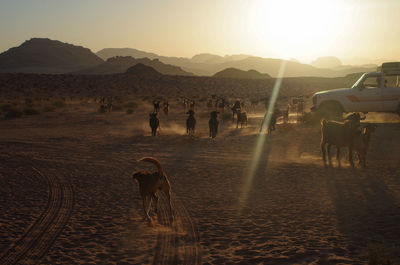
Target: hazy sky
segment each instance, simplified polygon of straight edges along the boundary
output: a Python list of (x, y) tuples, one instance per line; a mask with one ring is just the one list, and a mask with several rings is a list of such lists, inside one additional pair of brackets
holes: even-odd
[(303, 62), (308, 62), (319, 56), (335, 55), (346, 63), (358, 63), (357, 58), (368, 58), (370, 62), (381, 59), (400, 60), (400, 0), (237, 0), (204, 0), (200, 1), (180, 0), (146, 0), (142, 1), (130, 0), (0, 0), (0, 52), (19, 45), (25, 40), (35, 37), (46, 37), (90, 48), (94, 52), (106, 47), (131, 47), (163, 55), (188, 57), (205, 52), (222, 55), (245, 53), (264, 57), (287, 58), (295, 58)]

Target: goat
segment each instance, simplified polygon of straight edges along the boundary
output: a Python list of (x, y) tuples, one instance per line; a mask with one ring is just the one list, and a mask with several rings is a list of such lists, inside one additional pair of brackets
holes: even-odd
[(237, 100), (234, 104), (232, 108), (231, 107), (232, 113), (232, 122), (233, 122), (235, 115), (236, 113), (237, 115), (237, 112), (241, 110), (241, 104), (239, 100)]
[(157, 116), (157, 113), (152, 113), (151, 112), (150, 117), (149, 123), (152, 131), (152, 136), (156, 136), (157, 130), (159, 126), (159, 120)]
[(243, 128), (244, 123), (247, 128), (247, 116), (246, 112), (241, 112), (240, 108), (238, 111), (237, 109), (237, 127), (235, 128), (238, 128), (240, 122), (241, 128)]
[(361, 124), (360, 122), (361, 120), (365, 120), (366, 118), (366, 116), (362, 117), (361, 116), (359, 113), (353, 113), (349, 115), (343, 120), (348, 121), (350, 121), (353, 128), (359, 128)]
[(194, 135), (195, 130), (196, 120), (194, 117), (195, 112), (193, 110), (189, 110), (186, 114), (190, 114), (189, 115), (186, 121), (187, 133), (187, 134), (192, 135)]
[[(336, 157), (337, 159), (340, 166), (340, 147), (348, 147), (349, 161), (352, 167), (354, 167), (352, 156), (352, 142), (354, 138), (357, 133), (358, 129), (355, 125), (357, 121), (347, 120), (343, 123), (335, 121), (330, 121), (323, 119), (321, 122), (321, 140), (320, 145), (322, 153), (324, 164), (326, 163), (326, 151), (327, 151), (328, 155), (329, 163), (331, 165), (330, 147), (333, 145), (337, 147), (337, 151)], [(325, 148), (326, 143), (327, 145), (327, 150)]]
[[(280, 113), (280, 110), (277, 108), (276, 107), (270, 115), (270, 120), (268, 126), (268, 134), (270, 134), (276, 129), (276, 125), (278, 113)], [(264, 122), (265, 122), (269, 113), (268, 110), (265, 114), (260, 127), (260, 132), (262, 132), (264, 126)]]
[(257, 99), (252, 99), (250, 100), (251, 104), (251, 107), (254, 112), (256, 111), (256, 108), (259, 102), (259, 100)]
[(167, 100), (166, 102), (164, 102), (163, 106), (164, 114), (168, 116), (169, 108), (169, 104)]
[(213, 102), (211, 98), (209, 101), (208, 99), (207, 106), (208, 110), (210, 111), (213, 107)]
[(213, 138), (217, 137), (215, 136), (217, 135), (219, 122), (217, 118), (217, 114), (220, 113), (216, 111), (212, 111), (210, 114), (209, 127), (209, 136)]
[(158, 113), (160, 109), (160, 101), (159, 100), (155, 100), (153, 101), (154, 111), (156, 113)]
[(191, 100), (189, 105), (189, 109), (193, 111), (194, 111), (195, 107), (195, 101), (193, 100)]
[(352, 144), (352, 149), (357, 153), (359, 161), (359, 165), (365, 168), (366, 168), (366, 156), (368, 151), (370, 139), (371, 136), (377, 126), (370, 124), (366, 124), (368, 125), (364, 127), (362, 131), (358, 131), (356, 135), (354, 137)]

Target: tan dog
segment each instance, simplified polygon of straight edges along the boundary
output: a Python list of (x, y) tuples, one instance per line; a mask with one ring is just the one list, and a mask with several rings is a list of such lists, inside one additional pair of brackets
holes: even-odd
[(160, 190), (166, 195), (169, 205), (170, 217), (172, 221), (172, 217), (171, 190), (171, 186), (166, 174), (163, 172), (162, 167), (160, 163), (157, 159), (150, 157), (144, 157), (138, 160), (139, 161), (149, 162), (156, 165), (159, 171), (152, 173), (144, 171), (140, 171), (133, 174), (132, 178), (137, 180), (139, 184), (139, 188), (141, 195), (143, 203), (143, 208), (145, 215), (146, 219), (151, 223), (151, 218), (149, 214), (152, 199), (154, 198), (155, 204), (155, 211), (157, 214), (158, 206), (158, 198), (156, 193)]

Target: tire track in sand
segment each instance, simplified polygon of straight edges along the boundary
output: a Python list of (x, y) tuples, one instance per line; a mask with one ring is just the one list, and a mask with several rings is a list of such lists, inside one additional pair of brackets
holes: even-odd
[(187, 211), (182, 203), (173, 195), (173, 205), (174, 219), (172, 222), (170, 218), (167, 200), (164, 196), (160, 196), (158, 218), (158, 223), (163, 226), (159, 228), (158, 232), (153, 264), (201, 264), (201, 260), (199, 240), (198, 231), (195, 225), (192, 221)]
[(47, 181), (49, 189), (48, 202), (45, 209), (40, 216), (27, 230), (22, 236), (13, 243), (10, 246), (0, 257), (0, 264), (6, 265), (11, 264), (37, 264), (40, 260), (48, 251), (68, 221), (72, 212), (74, 196), (72, 186), (66, 179), (51, 175), (43, 174), (37, 169), (33, 167), (31, 168), (41, 177)]

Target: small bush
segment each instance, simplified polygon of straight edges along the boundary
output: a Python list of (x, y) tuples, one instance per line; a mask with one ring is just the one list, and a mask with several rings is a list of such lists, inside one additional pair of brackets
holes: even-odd
[(220, 114), (220, 118), (224, 121), (227, 121), (232, 119), (232, 113), (228, 112), (225, 112)]
[(30, 98), (26, 98), (25, 101), (25, 105), (29, 107), (32, 107), (33, 105), (33, 100)]
[(43, 112), (51, 112), (55, 111), (55, 107), (51, 105), (48, 105), (43, 108)]
[(148, 96), (144, 96), (142, 99), (142, 101), (147, 102), (145, 101), (152, 102), (152, 97)]
[(368, 264), (371, 265), (390, 265), (395, 264), (393, 259), (395, 251), (393, 248), (389, 248), (383, 245), (379, 244), (374, 244), (376, 245), (370, 245), (368, 248)]
[(7, 112), (12, 109), (13, 109), (13, 106), (10, 104), (2, 104), (1, 106), (0, 104), (0, 108), (1, 112)]
[(21, 117), (23, 113), (19, 109), (13, 108), (10, 109), (6, 112), (5, 117), (6, 119), (19, 118)]
[(127, 112), (125, 113), (129, 115), (133, 113), (133, 109), (128, 109), (125, 111)]
[(27, 115), (38, 115), (40, 112), (38, 110), (31, 108), (25, 108), (23, 111), (24, 114)]
[(56, 100), (58, 101), (54, 101), (52, 105), (56, 108), (62, 108), (66, 106), (64, 105), (66, 105), (64, 101), (60, 100)]
[(123, 105), (125, 106), (123, 107), (133, 109), (137, 107), (137, 103), (135, 102), (129, 102)]
[(100, 105), (99, 110), (98, 108), (98, 112), (102, 113), (106, 113), (107, 111), (107, 109), (105, 105)]
[(321, 116), (317, 114), (319, 113), (307, 112), (306, 112), (301, 119), (301, 123), (302, 122), (309, 125), (319, 125)]
[(122, 111), (123, 110), (123, 106), (119, 104), (113, 104), (112, 106), (112, 110), (115, 111)]

